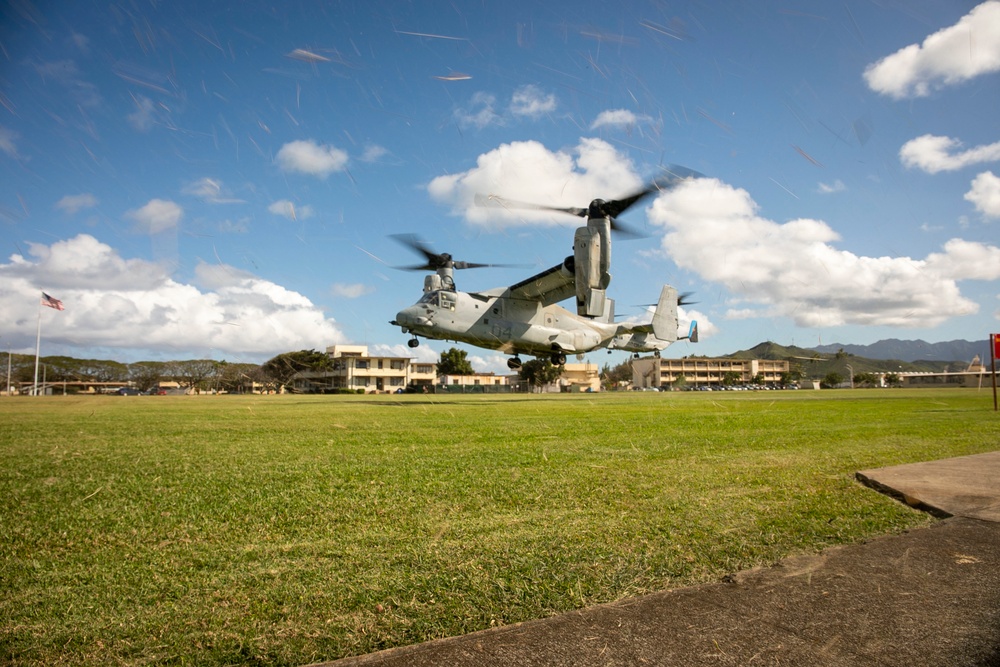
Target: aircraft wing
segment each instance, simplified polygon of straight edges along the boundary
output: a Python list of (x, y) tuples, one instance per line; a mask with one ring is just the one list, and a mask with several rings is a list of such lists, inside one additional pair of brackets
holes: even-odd
[(508, 289), (510, 298), (538, 301), (543, 305), (551, 305), (562, 301), (575, 295), (575, 274), (567, 269), (564, 262), (551, 268), (512, 285)]
[(620, 324), (618, 333), (653, 333), (653, 328), (652, 324)]

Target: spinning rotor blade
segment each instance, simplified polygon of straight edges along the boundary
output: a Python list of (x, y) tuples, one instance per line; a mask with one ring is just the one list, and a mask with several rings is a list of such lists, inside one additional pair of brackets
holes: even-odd
[[(509, 209), (555, 211), (583, 218), (597, 218), (610, 217), (612, 230), (620, 235), (631, 238), (638, 238), (645, 235), (629, 226), (615, 220), (615, 215), (608, 216), (602, 212), (594, 211), (593, 206), (599, 201), (602, 205), (617, 204), (627, 200), (621, 200), (617, 202), (603, 202), (603, 200), (596, 200), (591, 203), (591, 208), (567, 207), (557, 207), (527, 203), (507, 199), (494, 195), (483, 196), (477, 194), (475, 200), (476, 204), (482, 206), (494, 206)], [(629, 198), (630, 202), (622, 210), (650, 192), (644, 191)]]
[(640, 234), (614, 220), (640, 200), (651, 194), (672, 189), (687, 179), (701, 177), (701, 174), (685, 167), (673, 165), (665, 170), (665, 175), (653, 180), (639, 191), (620, 199), (608, 201), (595, 198), (586, 208), (576, 207), (558, 207), (528, 203), (504, 198), (494, 195), (475, 195), (475, 203), (480, 206), (494, 206), (507, 209), (542, 210), (566, 213), (574, 216), (588, 218), (610, 218), (613, 231), (636, 237)]
[(535, 204), (505, 198), (495, 195), (484, 195), (476, 193), (474, 201), (477, 206), (521, 210), (541, 210), (561, 212), (580, 217), (585, 217), (587, 213), (587, 209), (571, 207), (566, 208)]
[(607, 201), (596, 199), (591, 202), (587, 211), (588, 217), (605, 216), (613, 219), (622, 214), (633, 205), (650, 194), (667, 191), (675, 187), (685, 180), (701, 177), (703, 175), (685, 167), (674, 165), (664, 169), (665, 175), (657, 178), (640, 190), (626, 197), (617, 200)]
[(424, 265), (415, 265), (397, 268), (407, 270), (434, 270), (446, 266), (451, 260), (450, 255), (435, 253), (428, 248), (416, 235), (410, 234), (396, 234), (390, 236), (423, 256), (428, 260)]
[[(475, 203), (480, 206), (489, 207), (497, 207), (507, 209), (550, 211), (564, 213), (583, 218), (594, 217), (590, 215), (590, 209), (575, 207), (558, 207), (528, 203), (504, 198), (494, 195), (486, 195), (476, 194)], [(632, 228), (617, 221), (611, 216), (611, 227), (613, 231), (627, 237), (636, 238), (644, 235)], [(646, 192), (637, 196), (637, 198), (643, 196)], [(597, 217), (606, 217), (600, 213)]]
[(450, 268), (458, 270), (476, 268), (507, 268), (519, 266), (508, 264), (478, 263), (454, 260), (449, 253), (436, 253), (429, 249), (420, 238), (413, 234), (396, 234), (390, 236), (425, 257), (427, 261), (423, 264), (395, 267), (402, 270), (419, 271), (435, 271), (442, 268)]
[[(678, 294), (677, 306), (684, 306), (700, 303), (696, 301), (689, 301), (688, 298), (694, 295), (694, 292), (686, 292)], [(658, 305), (654, 303), (649, 303), (647, 304), (634, 304), (630, 307), (637, 308), (654, 308)]]
[(679, 294), (677, 302), (678, 306), (685, 306), (700, 303), (698, 302), (689, 300), (689, 297), (693, 296), (694, 292), (687, 292)]

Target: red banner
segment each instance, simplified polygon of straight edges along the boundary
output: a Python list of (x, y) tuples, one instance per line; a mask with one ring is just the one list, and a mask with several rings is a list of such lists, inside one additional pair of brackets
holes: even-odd
[(993, 353), (994, 359), (1000, 359), (1000, 334), (991, 334), (991, 337), (993, 345)]

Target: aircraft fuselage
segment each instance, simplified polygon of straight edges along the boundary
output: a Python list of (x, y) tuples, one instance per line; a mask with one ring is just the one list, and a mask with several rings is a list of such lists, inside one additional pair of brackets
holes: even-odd
[(403, 332), (428, 338), (461, 342), (510, 354), (522, 353), (546, 357), (554, 353), (581, 354), (606, 346), (618, 334), (619, 326), (577, 315), (557, 305), (544, 306), (537, 301), (486, 293), (469, 293), (442, 289), (425, 293), (419, 302), (399, 312), (393, 323), (401, 327)]

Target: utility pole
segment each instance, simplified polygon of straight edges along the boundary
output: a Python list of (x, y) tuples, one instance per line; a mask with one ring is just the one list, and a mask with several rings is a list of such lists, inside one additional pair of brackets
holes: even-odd
[(991, 370), (993, 393), (994, 410), (998, 412), (997, 384), (996, 373), (996, 361), (998, 356), (1000, 356), (1000, 334), (991, 334)]

